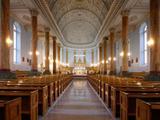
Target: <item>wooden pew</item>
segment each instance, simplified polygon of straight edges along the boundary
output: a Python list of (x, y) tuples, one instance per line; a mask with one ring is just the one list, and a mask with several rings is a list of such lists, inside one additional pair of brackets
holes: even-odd
[(52, 97), (52, 102), (56, 100), (56, 99), (68, 85), (70, 82), (72, 78), (71, 76), (65, 75), (57, 75), (55, 76), (45, 76), (41, 77), (31, 78), (31, 80), (30, 80), (26, 80), (30, 82), (32, 79), (32, 81), (40, 83), (44, 83), (44, 84), (48, 83), (46, 84), (51, 84), (51, 83), (53, 84), (52, 87), (53, 85), (52, 94), (53, 92)]
[(134, 93), (120, 92), (120, 120), (136, 120), (136, 101), (137, 97), (138, 99), (149, 100), (160, 100), (160, 93)]
[(101, 78), (103, 79), (101, 79), (99, 87), (100, 87), (100, 96), (104, 102), (105, 100), (105, 84), (104, 77)]
[(130, 77), (135, 78), (145, 79), (144, 78), (144, 77), (146, 73), (144, 72), (131, 72), (130, 75), (131, 73)]
[(13, 84), (23, 84), (28, 85), (32, 84), (30, 85), (38, 84), (34, 86), (36, 86), (43, 85), (41, 86), (46, 85), (47, 85), (48, 89), (48, 106), (51, 106), (54, 101), (54, 91), (52, 90), (54, 90), (53, 86), (54, 88), (53, 84), (54, 83), (50, 81), (46, 81), (42, 79), (39, 79), (37, 76), (37, 79), (31, 79), (33, 78), (26, 79), (28, 78), (24, 79), (22, 79), (12, 82), (10, 82), (6, 85)]
[(46, 113), (48, 109), (48, 89), (46, 85), (38, 84), (9, 84), (5, 87), (0, 87), (0, 90), (10, 90), (10, 91), (14, 90), (18, 91), (16, 90), (21, 91), (22, 89), (22, 91), (24, 90), (29, 91), (34, 90), (38, 90), (38, 112), (39, 114), (44, 116)]
[(48, 101), (48, 105), (51, 106), (52, 104), (56, 99), (68, 85), (71, 82), (72, 78), (70, 75), (56, 75), (52, 76), (54, 75), (50, 76), (51, 75), (47, 76), (33, 77), (31, 77), (23, 78), (22, 80), (22, 78), (17, 80), (11, 81), (6, 82), (9, 84), (17, 83), (15, 84), (23, 84), (21, 83), (26, 84), (44, 84), (48, 86), (48, 97), (49, 95)]
[(129, 86), (127, 87), (131, 86), (129, 87), (137, 86), (137, 87), (140, 85), (137, 85), (137, 82), (130, 81), (132, 82), (126, 81), (122, 81), (122, 83), (116, 82), (118, 83), (114, 82), (116, 83), (109, 83), (105, 82), (104, 84), (106, 85), (104, 85), (105, 89), (104, 87), (105, 91), (105, 103), (107, 106), (107, 107), (111, 108), (111, 92), (112, 94), (111, 88), (114, 86), (120, 87), (127, 86), (125, 87)]
[[(160, 90), (154, 88), (154, 87), (158, 88), (160, 83), (160, 82), (156, 82), (148, 81), (146, 82), (141, 79), (126, 78), (122, 78), (113, 76), (105, 76), (101, 75), (97, 77), (98, 76), (93, 75), (92, 76), (88, 76), (88, 80), (89, 82), (94, 88), (103, 100), (107, 106), (112, 108), (113, 114), (115, 116), (119, 116), (119, 112), (116, 111), (120, 111), (120, 106), (119, 108), (120, 100), (120, 89), (123, 88), (123, 91), (130, 92), (141, 92), (139, 93), (148, 92), (152, 92), (152, 93), (156, 92), (160, 92)], [(149, 90), (144, 89), (144, 87), (149, 88)], [(134, 88), (138, 88), (139, 89), (134, 89)], [(99, 81), (101, 82), (96, 82)]]
[(159, 115), (160, 117), (160, 100), (156, 101), (157, 100), (144, 100), (146, 101), (138, 99), (136, 101), (136, 120), (158, 120), (160, 119)]
[(16, 78), (22, 78), (28, 76), (28, 71), (15, 71), (14, 73), (16, 74)]
[(21, 99), (20, 97), (18, 98), (0, 98), (0, 119), (3, 120), (21, 120)]
[(22, 103), (21, 101), (22, 105), (21, 103), (22, 113), (22, 120), (38, 120), (38, 92), (37, 90), (31, 91), (4, 91), (0, 90), (0, 98), (6, 98), (4, 99), (8, 98), (8, 99), (17, 97), (21, 97)]
[(142, 86), (144, 87), (138, 86), (134, 86), (135, 85), (131, 86), (125, 86), (127, 87), (123, 86), (124, 87), (118, 86), (119, 87), (113, 86), (111, 88), (111, 107), (112, 113), (114, 117), (119, 117), (120, 115), (120, 91), (127, 92), (141, 93), (145, 92), (146, 93), (153, 93), (157, 92), (160, 93), (160, 88), (156, 88), (156, 89), (151, 86)]

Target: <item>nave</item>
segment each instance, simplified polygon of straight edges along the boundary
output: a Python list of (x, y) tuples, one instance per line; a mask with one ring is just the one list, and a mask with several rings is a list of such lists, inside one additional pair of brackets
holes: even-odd
[(73, 82), (71, 84), (63, 94), (54, 106), (51, 108), (46, 116), (45, 120), (112, 120), (111, 114), (104, 106), (101, 102), (100, 100), (93, 89), (92, 89), (87, 80), (86, 81), (85, 78), (82, 80), (73, 80)]
[(0, 0), (0, 120), (67, 120), (110, 120), (110, 118), (124, 120), (159, 120), (160, 108), (160, 0)]

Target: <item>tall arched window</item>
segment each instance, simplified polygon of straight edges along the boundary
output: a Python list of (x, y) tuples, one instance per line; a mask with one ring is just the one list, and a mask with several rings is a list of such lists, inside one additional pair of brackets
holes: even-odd
[(20, 64), (21, 60), (21, 29), (20, 25), (16, 22), (14, 22), (13, 27), (13, 60), (14, 64)]
[(148, 28), (146, 23), (145, 23), (141, 25), (140, 30), (140, 59), (141, 65), (147, 65), (148, 63), (148, 49), (147, 45), (148, 39)]

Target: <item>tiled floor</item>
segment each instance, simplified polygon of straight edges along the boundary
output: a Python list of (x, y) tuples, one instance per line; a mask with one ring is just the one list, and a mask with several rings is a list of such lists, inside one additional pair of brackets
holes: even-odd
[(86, 80), (74, 80), (70, 87), (66, 90), (62, 97), (60, 98), (56, 105), (52, 108), (50, 110), (48, 114), (45, 119), (46, 120), (112, 120), (111, 117), (110, 113), (106, 110), (102, 103), (100, 102), (98, 98), (89, 85)]

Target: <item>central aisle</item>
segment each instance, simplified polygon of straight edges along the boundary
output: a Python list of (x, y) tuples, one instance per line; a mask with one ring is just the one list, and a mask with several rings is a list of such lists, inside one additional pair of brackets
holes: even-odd
[(62, 97), (61, 97), (57, 103), (49, 112), (45, 120), (112, 120), (110, 114), (105, 108), (96, 95), (87, 82), (87, 80), (74, 80), (70, 87), (66, 90)]

